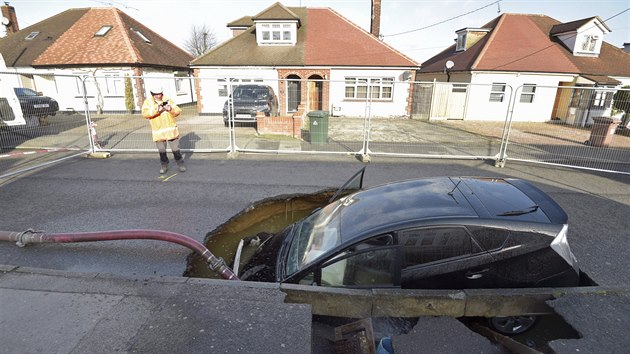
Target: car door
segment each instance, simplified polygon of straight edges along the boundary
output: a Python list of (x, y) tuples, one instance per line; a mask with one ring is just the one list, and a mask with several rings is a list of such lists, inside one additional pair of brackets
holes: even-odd
[(492, 261), (492, 257), (479, 246), (464, 226), (437, 226), (407, 229), (397, 233), (403, 256), (401, 276), (401, 287), (408, 288), (445, 289), (480, 288), (489, 287), (493, 282), (491, 270), (487, 265)]
[(324, 261), (311, 268), (298, 282), (302, 284), (316, 285), (333, 287), (366, 288), (398, 287), (400, 280), (399, 248), (394, 242), (392, 235), (388, 234), (374, 237), (346, 248)]
[(366, 167), (363, 167), (345, 182), (336, 192), (329, 200), (328, 203), (331, 203), (336, 200), (350, 193), (361, 189), (362, 187), (364, 173)]

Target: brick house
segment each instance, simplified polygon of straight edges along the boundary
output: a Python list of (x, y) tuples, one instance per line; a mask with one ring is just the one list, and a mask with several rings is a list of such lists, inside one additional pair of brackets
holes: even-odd
[[(373, 22), (373, 31), (369, 32), (357, 26), (330, 8), (287, 7), (280, 3), (276, 3), (253, 16), (244, 16), (228, 24), (233, 33), (233, 37), (190, 63), (195, 76), (201, 78), (198, 87), (198, 109), (201, 114), (215, 114), (221, 112), (230, 89), (242, 82), (259, 83), (271, 86), (279, 97), (279, 112), (281, 116), (293, 115), (300, 111), (325, 110), (336, 116), (361, 116), (365, 114), (366, 100), (370, 100), (372, 116), (379, 117), (409, 116), (410, 81), (419, 64), (378, 39), (378, 22)], [(373, 1), (373, 10), (380, 11), (380, 1)]]
[[(445, 117), (449, 119), (487, 120), (504, 120), (510, 103), (508, 97), (513, 94), (516, 103), (512, 118), (517, 121), (536, 121), (559, 120), (583, 126), (592, 124), (593, 117), (611, 114), (611, 99), (617, 88), (630, 84), (630, 54), (604, 41), (604, 36), (611, 31), (603, 20), (596, 16), (566, 23), (561, 22), (544, 15), (520, 14), (503, 14), (479, 28), (464, 28), (456, 31), (456, 43), (424, 62), (416, 77), (418, 81), (428, 82), (433, 81), (454, 83), (449, 98), (457, 94), (464, 106), (457, 114)], [(465, 83), (458, 87), (456, 83)]]
[(191, 74), (188, 64), (193, 59), (191, 55), (123, 12), (115, 8), (76, 8), (67, 10), (23, 29), (18, 28), (14, 7), (2, 5), (2, 13), (12, 16), (6, 36), (0, 39), (0, 51), (8, 71), (16, 74), (3, 76), (4, 80), (14, 87), (28, 87), (54, 98), (59, 102), (60, 110), (84, 111), (85, 106), (82, 94), (81, 82), (75, 78), (79, 75), (90, 77), (86, 82), (90, 110), (98, 108), (105, 111), (125, 111), (125, 76), (134, 77), (132, 81), (136, 111), (140, 107), (147, 93), (141, 76), (150, 76), (160, 81), (165, 90), (179, 103), (194, 102), (193, 85), (186, 80)]

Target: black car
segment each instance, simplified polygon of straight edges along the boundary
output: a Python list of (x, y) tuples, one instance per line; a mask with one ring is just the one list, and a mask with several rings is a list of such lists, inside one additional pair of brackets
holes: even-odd
[[(580, 277), (577, 262), (567, 242), (567, 215), (559, 205), (543, 192), (527, 181), (507, 178), (439, 177), (397, 182), (357, 191), (337, 199), (277, 234), (261, 234), (242, 240), (233, 265), (241, 280), (294, 283), (323, 286), (357, 288), (445, 289), (551, 287), (578, 286)], [(520, 333), (532, 326), (536, 317), (493, 318), (495, 328), (505, 333)], [(361, 185), (363, 169), (351, 184)], [(254, 254), (248, 259), (237, 259), (240, 254)]]
[(231, 96), (232, 104), (232, 109), (230, 109), (229, 98), (225, 103), (223, 109), (223, 118), (225, 126), (228, 126), (230, 117), (233, 117), (234, 122), (255, 123), (257, 112), (262, 112), (267, 116), (273, 115), (277, 114), (278, 108), (278, 100), (272, 88), (266, 85), (239, 85), (234, 90)]
[(55, 116), (59, 109), (58, 101), (48, 96), (44, 96), (40, 93), (28, 88), (14, 88), (15, 93), (20, 103), (20, 104), (24, 118), (29, 122), (33, 117), (37, 117), (40, 123), (45, 116)]

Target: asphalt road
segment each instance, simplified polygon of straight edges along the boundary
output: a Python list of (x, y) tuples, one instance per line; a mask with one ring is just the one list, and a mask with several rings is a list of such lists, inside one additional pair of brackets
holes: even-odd
[[(203, 241), (205, 235), (256, 201), (285, 194), (310, 193), (339, 186), (365, 164), (353, 157), (297, 155), (240, 155), (233, 160), (224, 154), (188, 154), (188, 172), (172, 172), (160, 177), (157, 154), (115, 154), (108, 159), (74, 158), (16, 177), (0, 181), (0, 199), (4, 208), (0, 231), (22, 231), (30, 228), (50, 233), (137, 229), (153, 229), (177, 232)], [(155, 326), (167, 327), (183, 316), (168, 306), (183, 306), (186, 316), (200, 316), (198, 308), (186, 302), (193, 290), (181, 284), (189, 250), (180, 246), (156, 241), (139, 240), (73, 244), (39, 244), (20, 248), (10, 243), (0, 243), (0, 264), (23, 267), (21, 272), (4, 273), (0, 294), (4, 297), (3, 317), (18, 320), (26, 314), (50, 320), (39, 329), (47, 333), (65, 318), (73, 326), (53, 337), (58, 351), (79, 351), (86, 345), (99, 344), (102, 351), (158, 348), (162, 345), (182, 345), (181, 337), (167, 340), (163, 332), (155, 332)], [(374, 157), (367, 167), (364, 185), (369, 186), (408, 178), (452, 175), (517, 177), (530, 180), (554, 198), (569, 214), (569, 241), (582, 269), (602, 287), (629, 288), (630, 243), (630, 176), (609, 174), (511, 162), (501, 169), (486, 161), (391, 159)], [(601, 295), (597, 297), (568, 297), (557, 300), (553, 306), (586, 336), (582, 341), (568, 340), (555, 342), (554, 350), (559, 353), (598, 348), (600, 352), (613, 352), (630, 344), (623, 333), (629, 322), (627, 314), (609, 320), (609, 314), (630, 312), (630, 298)], [(407, 346), (413, 353), (420, 343), (434, 350), (464, 349), (480, 339), (451, 319), (426, 318), (408, 336), (397, 338), (400, 345), (411, 339)], [(308, 308), (292, 307), (276, 298), (271, 306), (249, 301), (247, 307), (225, 306), (211, 293), (199, 288), (193, 293), (208, 297), (198, 301), (218, 301), (219, 307), (204, 307), (202, 322), (209, 326), (220, 318), (220, 326), (234, 324), (233, 318), (246, 319), (270, 306), (302, 316), (295, 326), (309, 326)], [(262, 328), (271, 328), (257, 336), (271, 345), (285, 345), (289, 338), (287, 333), (269, 342), (268, 336), (273, 326), (286, 326), (286, 320), (279, 317), (258, 320)], [(249, 340), (246, 347), (233, 346), (235, 337), (205, 338), (205, 345), (216, 339), (224, 347), (246, 352), (255, 352), (261, 347)], [(76, 330), (92, 323), (94, 310), (100, 315), (97, 330), (116, 331), (118, 337), (105, 337)], [(63, 271), (101, 275), (95, 279), (89, 276), (76, 285), (63, 275)], [(102, 279), (103, 274), (133, 279), (126, 285)], [(62, 271), (51, 275), (28, 274), (29, 267)], [(493, 352), (496, 348), (482, 340), (473, 351)], [(123, 315), (126, 310), (147, 318), (127, 321)], [(47, 348), (51, 341), (30, 342), (32, 348)], [(119, 333), (127, 333), (134, 341), (126, 346)], [(249, 327), (233, 326), (231, 334), (236, 336)], [(181, 348), (200, 349), (191, 339)], [(280, 352), (293, 352), (301, 346), (284, 346)], [(63, 342), (68, 330), (76, 341)], [(599, 339), (605, 337), (610, 338), (604, 348)], [(18, 339), (14, 348), (26, 348)], [(301, 338), (308, 341), (311, 335), (306, 331)], [(14, 333), (5, 338), (15, 340)], [(62, 307), (46, 307), (48, 303)], [(14, 327), (16, 321), (5, 322)]]
[[(165, 177), (158, 174), (157, 154), (130, 154), (118, 153), (107, 159), (74, 158), (15, 179), (0, 186), (0, 196), (3, 206), (2, 231), (22, 231), (30, 228), (50, 233), (137, 229), (153, 229), (177, 232), (203, 241), (205, 235), (256, 201), (284, 194), (311, 193), (341, 185), (365, 164), (350, 156), (344, 157), (253, 155), (242, 154), (232, 160), (224, 154), (188, 154), (188, 172), (182, 173), (171, 170)], [(568, 213), (570, 226), (569, 241), (584, 271), (601, 286), (628, 286), (630, 282), (630, 253), (616, 251), (630, 248), (630, 217), (630, 176), (598, 173), (538, 165), (510, 163), (504, 168), (497, 168), (485, 161), (391, 159), (375, 158), (367, 166), (364, 185), (369, 186), (409, 178), (446, 175), (504, 176), (528, 179), (551, 195)], [(110, 241), (97, 243), (33, 245), (23, 249), (11, 244), (0, 244), (0, 259), (6, 264), (83, 272), (107, 272), (124, 275), (179, 276), (183, 274), (189, 250), (180, 246), (154, 241)]]

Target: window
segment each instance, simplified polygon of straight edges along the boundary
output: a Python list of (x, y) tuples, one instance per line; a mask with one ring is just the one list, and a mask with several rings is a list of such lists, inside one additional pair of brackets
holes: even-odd
[(489, 102), (503, 102), (505, 94), (506, 88), (506, 84), (504, 83), (493, 83), (492, 85)]
[(218, 93), (219, 97), (227, 97), (228, 95), (228, 91), (226, 81), (226, 79), (218, 79), (217, 82), (218, 89)]
[(176, 72), (175, 75), (175, 84), (176, 92), (179, 93), (185, 93), (186, 91), (186, 86), (185, 82), (188, 81), (185, 79), (189, 76), (185, 73), (180, 73)]
[(257, 31), (258, 44), (262, 44), (266, 45), (275, 44), (285, 45), (290, 44), (295, 44), (295, 33), (296, 29), (295, 24), (287, 23), (262, 23), (257, 25), (256, 31)]
[(466, 33), (459, 33), (458, 36), (456, 44), (456, 51), (460, 51), (465, 50), (466, 38)]
[(534, 97), (536, 88), (536, 84), (524, 84), (522, 88), (522, 92), (520, 98), (520, 102), (523, 103), (531, 103), (534, 101)]
[(392, 100), (393, 96), (393, 92), (394, 78), (365, 78), (347, 77), (345, 80), (345, 98), (350, 99), (367, 99), (369, 94), (370, 99), (383, 100)]
[(123, 80), (118, 73), (105, 73), (105, 83), (106, 91), (108, 95), (122, 95), (124, 91), (124, 84)]
[(31, 40), (35, 38), (40, 33), (39, 31), (35, 31), (30, 33), (29, 34), (26, 38), (25, 36), (25, 40)]
[(500, 249), (503, 245), (508, 237), (509, 233), (508, 230), (474, 226), (467, 227), (472, 234), (474, 240), (486, 251), (490, 251)]
[(110, 25), (105, 25), (107, 26), (102, 26), (94, 35), (94, 36), (101, 37), (106, 35), (112, 28), (112, 26)]
[(453, 84), (452, 88), (452, 92), (455, 93), (466, 93), (467, 91), (467, 85), (465, 84)]
[(598, 40), (598, 36), (594, 35), (585, 35), (582, 44), (582, 51), (594, 52), (596, 48), (596, 45)]
[(411, 267), (422, 264), (468, 255), (472, 253), (472, 249), (470, 237), (465, 229), (460, 227), (440, 227), (438, 228), (415, 229), (404, 231), (400, 234), (400, 242), (403, 246), (404, 252), (404, 263), (403, 267)]
[(610, 107), (611, 103), (612, 103), (613, 93), (609, 91), (597, 91), (594, 93), (593, 100), (593, 106), (595, 107), (606, 108)]
[[(227, 97), (228, 95), (228, 90), (227, 79), (218, 79), (217, 81), (218, 91), (218, 95), (221, 97)], [(264, 81), (261, 79), (248, 79), (230, 78), (229, 81), (230, 81), (232, 90), (234, 90), (239, 84), (240, 83), (249, 83), (253, 82), (257, 83), (261, 83)]]
[[(360, 287), (365, 286), (371, 287), (378, 286), (393, 286), (395, 281), (396, 247), (393, 246), (393, 239), (391, 235), (382, 235), (350, 247), (342, 253), (337, 255), (332, 262), (328, 262), (325, 266), (321, 268), (321, 285), (326, 286), (356, 286)], [(301, 282), (299, 283), (306, 283), (309, 281)]]
[(133, 28), (130, 28), (130, 30), (134, 32), (144, 41), (149, 44), (151, 44), (152, 43), (150, 39), (149, 39), (141, 32), (140, 31)]

